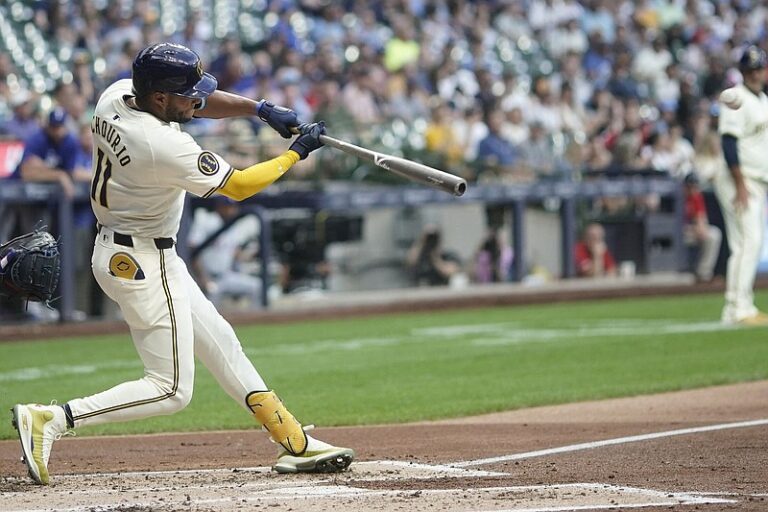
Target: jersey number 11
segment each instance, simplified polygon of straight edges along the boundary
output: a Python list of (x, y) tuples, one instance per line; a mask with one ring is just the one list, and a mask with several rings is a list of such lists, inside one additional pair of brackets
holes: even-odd
[[(92, 180), (91, 191), (91, 198), (102, 206), (108, 209), (107, 192), (107, 181), (111, 178), (112, 170), (112, 162), (108, 159), (100, 148), (97, 148), (97, 161), (95, 169), (95, 174)], [(99, 188), (99, 183), (101, 180), (101, 185)]]

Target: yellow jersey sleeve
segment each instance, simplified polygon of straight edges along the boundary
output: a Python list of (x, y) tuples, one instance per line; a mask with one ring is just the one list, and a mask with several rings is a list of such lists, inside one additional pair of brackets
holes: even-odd
[(254, 195), (273, 183), (279, 178), (293, 165), (301, 159), (296, 151), (289, 150), (274, 159), (259, 163), (242, 170), (237, 170), (230, 175), (228, 179), (218, 191), (219, 193), (237, 201), (241, 201)]

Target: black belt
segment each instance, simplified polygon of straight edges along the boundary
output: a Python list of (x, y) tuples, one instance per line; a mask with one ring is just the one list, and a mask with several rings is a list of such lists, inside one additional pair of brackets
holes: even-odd
[[(113, 243), (128, 247), (135, 247), (131, 236), (113, 231)], [(157, 249), (171, 249), (174, 245), (174, 240), (171, 238), (154, 238), (153, 241)], [(103, 226), (99, 225), (99, 232)]]

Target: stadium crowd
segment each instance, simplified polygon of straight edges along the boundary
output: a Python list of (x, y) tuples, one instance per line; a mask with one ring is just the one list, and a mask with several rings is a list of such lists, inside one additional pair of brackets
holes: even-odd
[[(130, 65), (137, 51), (150, 42), (169, 39), (195, 49), (224, 89), (292, 107), (305, 119), (325, 119), (334, 132), (391, 145), (395, 150), (419, 152), (424, 159), (472, 179), (515, 181), (568, 176), (587, 170), (655, 169), (682, 176), (694, 169), (711, 169), (718, 152), (711, 134), (717, 110), (716, 97), (725, 84), (739, 79), (733, 65), (744, 43), (766, 41), (766, 9), (765, 2), (696, 0), (611, 1), (607, 0), (531, 0), (527, 1), (391, 0), (365, 2), (308, 0), (236, 1), (82, 0), (71, 2), (49, 0), (29, 3), (10, 2), (7, 17), (28, 32), (30, 22), (41, 37), (21, 44), (4, 32), (7, 51), (0, 52), (0, 130), (8, 137), (26, 138), (37, 121), (33, 107), (45, 92), (69, 112), (72, 132), (89, 121), (90, 111), (103, 87), (115, 78), (130, 76)], [(197, 121), (190, 130), (228, 143), (221, 151), (252, 162), (255, 151), (269, 152), (271, 133), (259, 132), (260, 149), (249, 143), (260, 125), (256, 122)], [(37, 49), (35, 43), (59, 57), (62, 73), (46, 87), (23, 79)], [(323, 161), (315, 174), (335, 178), (352, 177), (331, 161)], [(231, 26), (221, 26), (221, 9), (236, 9)], [(236, 14), (249, 13), (251, 26)]]
[[(479, 182), (525, 183), (541, 179), (580, 179), (594, 174), (667, 173), (681, 179), (695, 170), (702, 185), (724, 166), (716, 131), (719, 91), (741, 79), (735, 65), (745, 43), (766, 44), (768, 37), (768, 2), (741, 0), (488, 0), (398, 0), (364, 1), (286, 0), (94, 0), (22, 2), (11, 0), (0, 8), (0, 138), (29, 142), (56, 124), (66, 126), (68, 144), (83, 153), (56, 174), (21, 172), (21, 165), (7, 169), (6, 179), (27, 179), (64, 182), (81, 180), (90, 160), (89, 126), (92, 108), (103, 88), (117, 78), (130, 78), (132, 58), (148, 43), (169, 39), (198, 51), (208, 71), (217, 76), (220, 88), (293, 108), (303, 120), (325, 120), (333, 134), (383, 151), (403, 154)], [(255, 118), (236, 121), (196, 120), (185, 127), (204, 145), (224, 155), (235, 167), (275, 155), (284, 149), (284, 141)], [(298, 165), (287, 180), (374, 179), (358, 162), (322, 151), (312, 162)], [(597, 201), (592, 210), (605, 213), (654, 208), (654, 197), (637, 203), (620, 197)]]

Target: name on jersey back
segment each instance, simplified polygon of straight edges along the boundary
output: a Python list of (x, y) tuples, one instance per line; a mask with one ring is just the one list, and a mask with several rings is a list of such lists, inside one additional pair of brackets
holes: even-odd
[(131, 158), (124, 143), (121, 147), (121, 138), (116, 129), (111, 123), (95, 115), (92, 122), (91, 129), (94, 136), (98, 135), (112, 150), (121, 165), (124, 166), (129, 165)]

